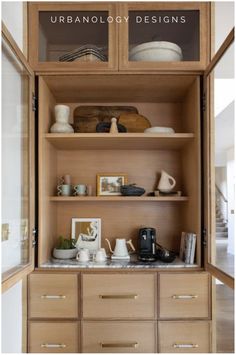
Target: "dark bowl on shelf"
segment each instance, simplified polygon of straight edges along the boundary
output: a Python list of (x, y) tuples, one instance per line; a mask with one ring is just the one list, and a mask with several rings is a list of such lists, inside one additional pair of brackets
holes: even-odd
[(138, 187), (134, 185), (136, 184), (131, 184), (129, 185), (122, 185), (120, 189), (121, 194), (124, 196), (140, 196), (144, 194), (146, 190), (141, 187)]
[(156, 254), (157, 258), (163, 262), (168, 263), (170, 263), (174, 261), (176, 257), (176, 254), (173, 252), (163, 248), (162, 249), (159, 248), (156, 250)]

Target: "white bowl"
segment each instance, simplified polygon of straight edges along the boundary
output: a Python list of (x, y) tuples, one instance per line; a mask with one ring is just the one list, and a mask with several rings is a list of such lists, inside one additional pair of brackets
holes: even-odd
[(175, 133), (174, 129), (170, 127), (161, 127), (155, 126), (157, 127), (153, 127), (145, 129), (144, 133)]
[(151, 42), (147, 42), (136, 46), (131, 49), (129, 55), (129, 60), (132, 61), (156, 61), (160, 62), (181, 61), (183, 58), (182, 51), (180, 47), (174, 43), (170, 42), (162, 41), (155, 41)]
[(78, 253), (78, 251), (75, 247), (75, 249), (60, 249), (54, 248), (53, 251), (53, 257), (54, 257), (58, 259), (68, 259), (75, 258), (77, 253)]

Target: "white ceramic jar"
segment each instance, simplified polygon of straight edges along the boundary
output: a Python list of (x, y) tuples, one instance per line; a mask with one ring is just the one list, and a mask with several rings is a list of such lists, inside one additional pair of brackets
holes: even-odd
[(55, 113), (55, 117), (56, 121), (51, 127), (50, 132), (53, 133), (74, 133), (74, 129), (72, 127), (69, 123), (70, 107), (66, 105), (56, 105), (54, 109)]

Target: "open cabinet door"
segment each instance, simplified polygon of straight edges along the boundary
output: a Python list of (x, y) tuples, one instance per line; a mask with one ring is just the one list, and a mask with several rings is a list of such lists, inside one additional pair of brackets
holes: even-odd
[(6, 290), (20, 280), (34, 269), (35, 221), (35, 155), (34, 151), (35, 143), (34, 110), (34, 74), (23, 54), (8, 31), (4, 24), (2, 24), (2, 291)]
[(234, 93), (235, 89), (233, 84), (234, 80), (234, 28), (229, 34), (215, 55), (204, 73), (204, 95), (205, 99), (204, 122), (204, 198), (205, 256), (205, 268), (209, 272), (216, 278), (231, 288), (234, 288), (234, 233), (233, 226), (230, 224), (234, 218), (234, 209), (229, 204), (230, 200), (234, 199), (234, 187), (235, 175), (233, 151), (234, 151)]

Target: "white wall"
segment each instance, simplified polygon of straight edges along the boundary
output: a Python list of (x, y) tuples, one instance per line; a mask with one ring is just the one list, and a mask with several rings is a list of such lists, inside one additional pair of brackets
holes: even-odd
[(234, 149), (235, 148), (232, 148), (227, 151), (227, 176), (228, 198), (228, 253), (234, 254), (235, 252), (234, 248), (235, 240), (235, 224), (234, 226), (235, 220), (235, 216), (232, 212), (233, 209), (235, 214), (235, 162)]
[(215, 7), (215, 52), (217, 51), (227, 36), (234, 26), (234, 1), (217, 1), (214, 3)]

